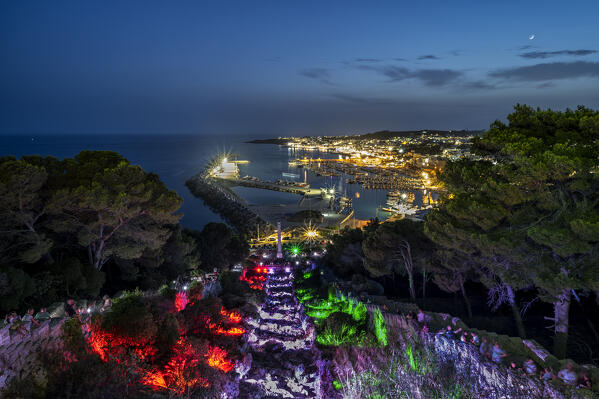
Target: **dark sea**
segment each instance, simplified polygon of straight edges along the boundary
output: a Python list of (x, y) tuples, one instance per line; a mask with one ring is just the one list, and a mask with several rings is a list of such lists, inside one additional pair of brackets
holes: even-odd
[[(268, 144), (251, 144), (246, 142), (256, 138), (247, 136), (169, 135), (68, 135), (6, 136), (0, 135), (0, 156), (11, 155), (17, 157), (24, 155), (49, 155), (59, 158), (72, 157), (83, 150), (107, 150), (119, 152), (133, 164), (140, 165), (143, 169), (156, 173), (169, 188), (175, 190), (184, 200), (181, 211), (184, 215), (181, 222), (187, 228), (202, 229), (205, 224), (214, 221), (223, 221), (221, 217), (206, 207), (201, 199), (194, 197), (185, 186), (185, 181), (190, 177), (202, 171), (208, 161), (218, 154), (231, 153), (237, 155), (239, 159), (248, 160), (249, 164), (239, 165), (241, 175), (255, 176), (265, 180), (287, 179), (307, 182), (314, 188), (331, 187), (353, 199), (355, 217), (362, 219), (369, 219), (373, 217), (385, 218), (389, 215), (378, 208), (386, 202), (386, 190), (363, 190), (359, 185), (346, 185), (343, 177), (320, 177), (308, 172), (288, 165), (288, 161), (305, 155), (283, 146)], [(241, 187), (234, 190), (248, 202), (254, 204), (280, 204), (300, 201), (298, 195)], [(306, 155), (335, 158), (336, 154), (312, 152)], [(298, 177), (283, 177), (282, 173), (297, 175)]]

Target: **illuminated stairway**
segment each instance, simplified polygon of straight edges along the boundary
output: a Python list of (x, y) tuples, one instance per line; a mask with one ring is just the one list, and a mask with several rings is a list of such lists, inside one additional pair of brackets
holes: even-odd
[(302, 305), (297, 301), (294, 292), (292, 274), (281, 267), (270, 273), (264, 287), (266, 295), (265, 302), (258, 306), (258, 318), (246, 320), (248, 331), (245, 337), (251, 359), (251, 367), (243, 374), (240, 384), (240, 398), (320, 398), (320, 354), (314, 345), (315, 337), (314, 326), (304, 313)]

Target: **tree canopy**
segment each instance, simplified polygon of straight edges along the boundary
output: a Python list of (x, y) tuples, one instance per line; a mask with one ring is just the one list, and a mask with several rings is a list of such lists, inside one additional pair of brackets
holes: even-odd
[(0, 264), (2, 268), (0, 275), (0, 309), (5, 310), (19, 308), (27, 297), (29, 304), (59, 300), (67, 296), (95, 296), (99, 294), (105, 282), (110, 281), (114, 289), (142, 286), (146, 288), (156, 287), (165, 281), (197, 268), (200, 263), (199, 243), (191, 232), (183, 231), (178, 223), (181, 216), (177, 212), (183, 200), (173, 191), (168, 189), (156, 174), (147, 172), (137, 165), (132, 165), (118, 153), (107, 151), (83, 151), (74, 157), (61, 160), (52, 157), (30, 156), (0, 158)]
[(426, 232), (438, 245), (477, 265), (480, 277), (493, 289), (493, 283), (509, 292), (527, 286), (533, 286), (538, 290), (540, 298), (553, 304), (557, 355), (564, 357), (568, 326), (568, 311), (571, 295), (576, 290), (596, 291), (599, 287), (599, 268), (595, 261), (599, 247), (597, 155), (599, 151), (599, 112), (580, 107), (576, 110), (557, 111), (536, 109), (519, 105), (508, 117), (508, 125), (496, 120), (482, 137), (475, 139), (474, 149), (487, 159), (474, 161), (463, 160), (448, 164), (441, 177), (449, 194), (439, 209), (431, 213), (427, 220)]

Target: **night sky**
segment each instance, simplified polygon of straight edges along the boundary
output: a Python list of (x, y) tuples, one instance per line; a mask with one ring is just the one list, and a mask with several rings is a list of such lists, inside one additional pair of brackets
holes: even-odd
[(279, 135), (302, 134), (342, 134), (388, 129), (482, 129), (495, 119), (504, 119), (516, 102), (551, 108), (575, 107), (580, 104), (599, 109), (599, 1), (359, 1), (155, 1), (151, 0), (59, 1), (2, 0), (0, 6), (0, 134), (77, 133), (177, 133)]

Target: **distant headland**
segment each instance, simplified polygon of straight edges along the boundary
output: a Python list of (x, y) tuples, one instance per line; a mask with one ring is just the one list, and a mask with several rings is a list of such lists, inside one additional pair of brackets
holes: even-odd
[[(477, 136), (483, 133), (483, 130), (437, 130), (433, 129), (429, 130), (423, 130), (391, 131), (385, 130), (362, 134), (338, 136), (324, 136), (333, 138), (337, 137), (350, 138), (357, 140), (373, 140), (371, 139), (381, 140), (390, 139), (398, 137), (412, 137), (424, 134), (432, 134), (440, 136), (449, 136), (457, 134), (462, 135), (468, 135)], [(271, 144), (284, 145), (289, 141), (290, 137), (278, 137), (280, 138), (256, 139), (247, 142), (247, 143), (258, 144)]]

